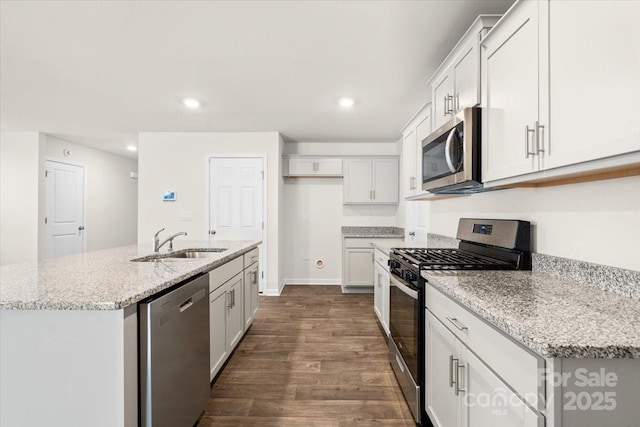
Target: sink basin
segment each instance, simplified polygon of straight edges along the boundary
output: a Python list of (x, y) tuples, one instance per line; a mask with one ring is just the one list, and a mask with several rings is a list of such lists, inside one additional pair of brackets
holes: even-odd
[(171, 253), (163, 258), (176, 258), (180, 259), (189, 258), (205, 258), (211, 255), (211, 253), (218, 252), (222, 252), (226, 250), (221, 248), (216, 248), (213, 250), (187, 250), (179, 251)]
[(153, 254), (148, 256), (132, 259), (133, 262), (150, 262), (163, 261), (194, 260), (208, 257), (213, 253), (225, 252), (228, 248), (204, 248), (202, 249), (185, 249), (173, 252), (160, 254)]

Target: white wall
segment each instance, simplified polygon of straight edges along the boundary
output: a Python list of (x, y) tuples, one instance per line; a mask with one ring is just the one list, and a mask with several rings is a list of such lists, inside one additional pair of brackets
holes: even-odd
[(34, 261), (44, 258), (44, 244), (39, 244), (44, 235), (44, 196), (46, 196), (44, 178), (44, 158), (45, 136), (37, 132), (2, 132), (0, 138), (0, 265)]
[[(342, 178), (284, 178), (284, 206), (283, 215), (285, 224), (284, 231), (284, 275), (286, 283), (341, 283), (342, 243), (341, 226), (396, 226), (398, 206), (375, 206), (343, 205)], [(294, 143), (285, 143), (285, 154), (346, 156), (351, 155), (398, 155), (398, 143), (324, 143), (306, 142)], [(325, 266), (321, 269), (316, 268), (315, 263), (317, 259), (323, 260)]]
[(540, 188), (509, 189), (474, 195), (467, 197), (429, 202), (429, 232), (455, 237), (458, 219), (462, 217), (513, 218), (528, 220), (534, 225), (534, 251), (545, 254), (640, 271), (640, 176)]
[[(47, 135), (46, 153), (47, 159), (84, 166), (85, 171), (86, 217), (87, 251), (91, 251), (137, 243), (137, 180), (130, 178), (130, 172), (138, 170), (137, 160), (101, 151), (76, 144)], [(62, 155), (65, 149), (71, 151), (69, 156)]]
[[(228, 154), (267, 155), (267, 244), (266, 248), (267, 264), (267, 293), (277, 293), (282, 280), (279, 256), (281, 247), (280, 236), (280, 219), (282, 179), (281, 172), (281, 152), (282, 140), (277, 132), (247, 133), (216, 133), (147, 132), (139, 134), (139, 162), (138, 243), (148, 242), (151, 250), (153, 234), (161, 228), (166, 228), (168, 233), (186, 231), (190, 240), (208, 240), (208, 160), (210, 155)], [(167, 203), (162, 201), (162, 194), (169, 189), (177, 191), (177, 202)], [(192, 221), (181, 221), (180, 212), (192, 212)]]

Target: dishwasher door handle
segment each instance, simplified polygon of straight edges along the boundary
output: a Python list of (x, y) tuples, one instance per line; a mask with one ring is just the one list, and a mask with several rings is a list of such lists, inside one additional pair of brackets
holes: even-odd
[(180, 312), (183, 312), (189, 309), (189, 308), (193, 306), (193, 301), (191, 297), (189, 300), (180, 305)]

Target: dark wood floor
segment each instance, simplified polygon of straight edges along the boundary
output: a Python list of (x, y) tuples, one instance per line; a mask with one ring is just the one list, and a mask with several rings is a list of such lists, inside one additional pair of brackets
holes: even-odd
[(259, 313), (252, 326), (211, 389), (211, 397), (198, 427), (221, 426), (237, 427), (248, 426), (270, 427), (275, 426), (335, 427), (358, 426), (415, 426), (387, 359), (387, 346), (374, 317), (372, 294), (342, 294), (339, 286), (286, 286), (280, 297), (261, 297)]

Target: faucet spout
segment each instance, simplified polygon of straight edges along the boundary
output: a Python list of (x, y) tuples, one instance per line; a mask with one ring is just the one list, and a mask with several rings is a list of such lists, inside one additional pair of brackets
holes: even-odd
[(172, 235), (167, 238), (161, 243), (159, 243), (159, 239), (156, 241), (155, 246), (155, 252), (159, 252), (160, 248), (163, 246), (167, 243), (169, 243), (169, 251), (173, 251), (173, 239), (177, 237), (182, 235), (187, 236), (187, 232), (179, 232)]

